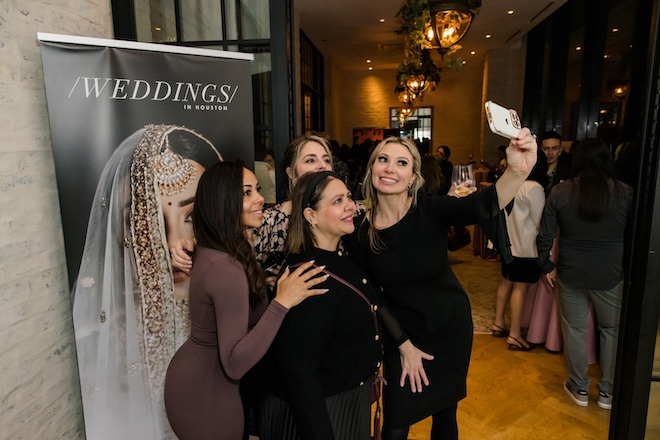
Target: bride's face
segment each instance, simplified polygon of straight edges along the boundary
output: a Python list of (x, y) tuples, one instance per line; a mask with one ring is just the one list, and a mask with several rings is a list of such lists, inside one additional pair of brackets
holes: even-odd
[[(182, 239), (189, 239), (193, 237), (192, 217), (191, 217), (197, 185), (204, 169), (200, 164), (192, 160), (186, 159), (189, 164), (192, 165), (195, 171), (195, 178), (182, 191), (170, 196), (164, 195), (160, 196), (166, 232), (168, 251), (173, 247), (176, 242)], [(180, 270), (173, 267), (174, 297), (178, 300), (188, 298), (189, 276)]]

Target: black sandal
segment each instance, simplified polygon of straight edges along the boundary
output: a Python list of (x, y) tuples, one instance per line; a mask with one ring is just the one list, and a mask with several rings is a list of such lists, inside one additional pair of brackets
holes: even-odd
[(527, 347), (519, 340), (511, 336), (508, 336), (516, 343), (510, 343), (507, 338), (508, 349), (512, 351), (521, 351), (526, 352), (532, 350), (535, 346), (526, 341), (528, 345)]
[(493, 324), (491, 328), (493, 338), (494, 337), (499, 337), (499, 338), (508, 336), (509, 334), (509, 330), (505, 328), (499, 326), (495, 324)]

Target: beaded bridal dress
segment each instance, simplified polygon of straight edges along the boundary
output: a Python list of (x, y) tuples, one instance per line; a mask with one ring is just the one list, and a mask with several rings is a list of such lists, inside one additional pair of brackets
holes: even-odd
[(90, 214), (82, 261), (73, 293), (73, 314), (86, 432), (89, 440), (119, 439), (160, 440), (176, 439), (167, 421), (163, 401), (163, 389), (166, 370), (173, 355), (191, 333), (187, 300), (188, 275), (172, 270), (168, 241), (192, 237), (192, 231), (186, 213), (191, 212), (198, 179), (205, 168), (222, 157), (207, 139), (187, 128), (173, 125), (149, 125), (130, 136), (116, 150), (105, 167), (98, 184)]

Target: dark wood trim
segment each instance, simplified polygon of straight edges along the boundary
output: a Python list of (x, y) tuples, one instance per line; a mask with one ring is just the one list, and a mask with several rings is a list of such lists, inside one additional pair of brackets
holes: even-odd
[(630, 81), (628, 99), (622, 130), (623, 139), (640, 139), (640, 136), (644, 120), (639, 117), (639, 109), (643, 107), (648, 90), (646, 82), (648, 72), (649, 60), (653, 59), (649, 55), (649, 47), (653, 47), (655, 43), (654, 36), (648, 29), (652, 29), (653, 5), (653, 1), (636, 1), (635, 22), (633, 29), (633, 47), (631, 63)]
[(584, 35), (580, 103), (578, 113), (578, 123), (576, 141), (591, 137), (597, 137), (597, 123), (599, 119), (601, 96), (601, 86), (603, 66), (603, 55), (605, 50), (610, 0), (588, 0), (582, 3), (586, 9), (583, 17), (589, 17), (585, 20)]
[(111, 0), (111, 7), (113, 19), (114, 37), (121, 40), (137, 41), (136, 23), (133, 0)]
[(183, 29), (182, 22), (183, 24), (183, 19), (181, 11), (181, 5), (179, 0), (174, 0), (174, 13), (176, 18), (175, 29), (176, 40), (175, 44), (180, 44), (183, 40)]
[(539, 121), (540, 115), (542, 109), (543, 81), (543, 71), (545, 70), (544, 59), (544, 54), (546, 35), (547, 21), (544, 21), (527, 34), (527, 40), (526, 62), (525, 69), (525, 81), (522, 114), (522, 125), (530, 128), (535, 133), (540, 133), (544, 131)]
[[(284, 152), (289, 142), (294, 136), (293, 106), (295, 101), (294, 80), (295, 67), (292, 54), (293, 40), (291, 28), (293, 21), (291, 0), (270, 0), (271, 55), (272, 77), (273, 127), (273, 147), (276, 164), (284, 164)], [(277, 194), (279, 200), (288, 180), (287, 176), (282, 166), (278, 166), (276, 170)]]
[(614, 393), (615, 398), (611, 417), (609, 438), (619, 440), (643, 440), (645, 436), (653, 362), (660, 304), (660, 273), (657, 269), (660, 265), (660, 192), (656, 191), (658, 184), (658, 171), (660, 159), (660, 130), (658, 116), (660, 97), (660, 58), (657, 53), (660, 48), (660, 33), (658, 25), (660, 18), (660, 0), (653, 0), (652, 10), (647, 9), (642, 3), (652, 3), (641, 0), (636, 3), (640, 14), (648, 13), (651, 18), (649, 30), (650, 42), (646, 56), (649, 61), (644, 86), (644, 102), (642, 106), (642, 117), (640, 170), (634, 204), (633, 225), (630, 242), (632, 246), (626, 265), (628, 276), (624, 291)]
[[(564, 136), (564, 139), (568, 139), (568, 134), (563, 126), (563, 120), (566, 83), (566, 75), (568, 63), (568, 57), (570, 34), (566, 29), (570, 29), (571, 17), (571, 10), (570, 5), (565, 5), (553, 15), (553, 19), (550, 31), (552, 44), (548, 59), (549, 64), (547, 82), (548, 91), (546, 104), (547, 111), (542, 120), (545, 126), (543, 131), (552, 130), (556, 131)], [(562, 91), (562, 93), (557, 93), (552, 91)]]

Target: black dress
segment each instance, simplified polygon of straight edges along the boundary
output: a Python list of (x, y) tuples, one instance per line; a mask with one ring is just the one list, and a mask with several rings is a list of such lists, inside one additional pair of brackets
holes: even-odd
[[(370, 427), (371, 383), (380, 364), (382, 352), (377, 326), (370, 304), (352, 289), (332, 277), (317, 287), (330, 289), (325, 294), (308, 298), (289, 311), (261, 368), (266, 378), (265, 386), (268, 390), (262, 401), (260, 427), (261, 439), (283, 440), (288, 439), (337, 439), (368, 440)], [(377, 292), (362, 272), (342, 251), (331, 252), (315, 249), (309, 253), (291, 256), (284, 262), (285, 267), (313, 260), (320, 266), (325, 265), (326, 269), (360, 290), (372, 304), (377, 303)]]
[[(470, 304), (467, 296), (448, 264), (447, 251), (447, 233), (449, 225), (466, 225), (478, 222), (497, 244), (507, 239), (502, 235), (495, 186), (461, 199), (447, 196), (419, 196), (417, 207), (412, 209), (396, 224), (378, 232), (385, 249), (374, 253), (369, 246), (368, 233), (369, 220), (361, 218), (356, 219), (357, 230), (346, 242), (351, 255), (372, 275), (375, 282), (381, 286), (384, 301), (405, 332), (405, 335), (384, 336), (384, 376), (388, 383), (383, 392), (384, 415), (387, 425), (394, 429), (402, 429), (456, 403), (466, 396), (466, 379), (470, 357), (473, 331)], [(408, 381), (403, 388), (398, 385), (401, 372), (398, 345), (408, 338), (420, 349), (435, 356), (434, 361), (423, 361), (430, 383), (421, 393), (411, 393)]]

